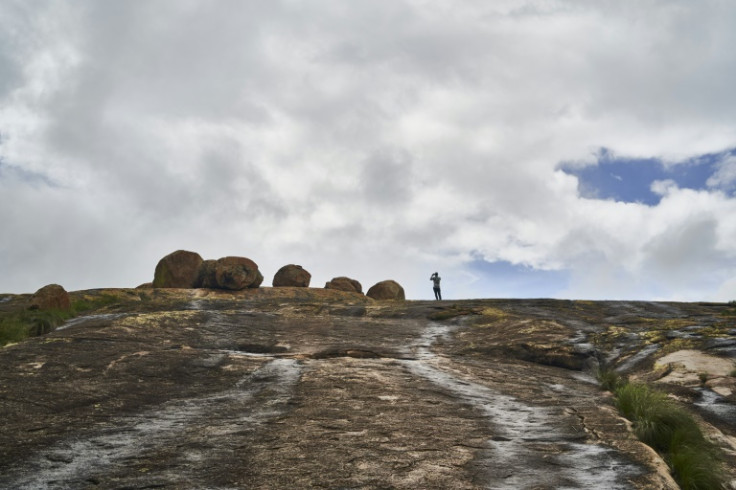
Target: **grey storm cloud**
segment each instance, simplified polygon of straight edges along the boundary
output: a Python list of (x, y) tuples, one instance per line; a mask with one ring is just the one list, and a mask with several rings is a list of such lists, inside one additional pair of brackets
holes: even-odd
[[(576, 178), (558, 170), (561, 161), (592, 165), (601, 147), (622, 156), (676, 161), (736, 147), (736, 100), (733, 95), (736, 6), (720, 2), (610, 2), (518, 0), (481, 1), (203, 1), (118, 2), (46, 0), (11, 0), (0, 5), (0, 202), (2, 218), (0, 291), (29, 291), (51, 281), (73, 288), (134, 285), (147, 281), (159, 257), (183, 247), (207, 256), (250, 255), (267, 273), (286, 263), (302, 263), (317, 282), (349, 274), (368, 284), (394, 276), (412, 297), (428, 297), (426, 271), (440, 270), (455, 297), (484, 295), (474, 261), (502, 261), (532, 270), (555, 270), (571, 275), (570, 286), (549, 285), (550, 295), (616, 297), (633, 292), (641, 298), (729, 298), (736, 290), (724, 273), (698, 293), (686, 286), (671, 286), (668, 278), (698, 270), (736, 272), (736, 229), (727, 222), (734, 210), (732, 162), (723, 161), (705, 189), (694, 193), (668, 186), (658, 207), (610, 202), (579, 195)], [(712, 221), (690, 221), (693, 204)]]

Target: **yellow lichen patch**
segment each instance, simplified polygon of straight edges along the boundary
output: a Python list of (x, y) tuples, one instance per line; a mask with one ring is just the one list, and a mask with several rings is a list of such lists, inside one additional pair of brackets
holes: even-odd
[(645, 339), (647, 343), (660, 343), (664, 341), (666, 337), (665, 336), (665, 331), (659, 330), (648, 330), (646, 331), (640, 332), (640, 336)]
[(614, 326), (609, 326), (604, 334), (604, 335), (609, 336), (613, 338), (621, 337), (622, 336), (630, 334), (629, 330), (622, 327)]
[(68, 343), (72, 342), (72, 339), (66, 338), (50, 337), (43, 339), (43, 343), (50, 343), (61, 342)]
[(656, 322), (658, 327), (661, 329), (672, 330), (688, 327), (693, 325), (693, 320), (686, 318), (671, 318), (673, 319), (660, 320)]
[(702, 328), (698, 330), (698, 334), (704, 337), (709, 338), (714, 338), (731, 337), (730, 331), (733, 327), (733, 325), (727, 324), (721, 324)]
[(124, 318), (118, 321), (118, 326), (125, 328), (128, 327), (139, 327), (143, 326), (150, 327), (154, 327), (165, 322), (178, 322), (190, 324), (194, 322), (190, 319), (199, 314), (195, 311), (168, 311), (161, 312), (142, 314)]
[(675, 339), (670, 342), (664, 345), (659, 354), (665, 355), (680, 350), (690, 349), (696, 346), (696, 341), (689, 339)]
[(480, 310), (480, 315), (487, 317), (491, 317), (495, 319), (500, 319), (505, 318), (509, 316), (509, 314), (503, 310), (496, 308), (491, 307), (487, 307)]
[(622, 337), (626, 336), (630, 334), (629, 330), (621, 327), (615, 326), (608, 326), (604, 332), (593, 334), (591, 338), (594, 344), (605, 345), (616, 341)]
[(558, 323), (553, 321), (539, 320), (541, 321), (526, 321), (523, 328), (519, 329), (519, 333), (530, 334), (537, 334), (541, 333), (545, 334), (558, 333), (566, 333), (567, 329)]

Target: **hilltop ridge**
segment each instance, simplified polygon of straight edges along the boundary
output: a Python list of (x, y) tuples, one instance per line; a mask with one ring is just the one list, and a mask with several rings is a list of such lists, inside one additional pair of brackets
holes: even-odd
[[(7, 416), (0, 443), (0, 486), (20, 488), (106, 488), (158, 486), (169, 488), (272, 488), (276, 487), (443, 488), (677, 488), (662, 458), (635, 438), (630, 425), (616, 411), (611, 394), (600, 388), (594, 373), (603, 366), (668, 391), (687, 409), (726, 458), (726, 469), (736, 466), (736, 379), (728, 369), (736, 357), (735, 308), (726, 304), (485, 299), (456, 301), (377, 301), (360, 294), (328, 289), (284, 287), (223, 291), (203, 289), (105, 289), (70, 292), (73, 300), (106, 298), (106, 304), (72, 319), (51, 333), (0, 349), (0, 410)], [(3, 296), (0, 315), (28, 300), (27, 296)], [(699, 372), (706, 360), (716, 372)]]

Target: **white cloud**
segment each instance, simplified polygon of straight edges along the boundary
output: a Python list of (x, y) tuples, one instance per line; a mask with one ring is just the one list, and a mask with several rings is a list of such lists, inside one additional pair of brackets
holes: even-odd
[(717, 163), (717, 171), (707, 180), (706, 184), (711, 187), (727, 191), (736, 188), (736, 155), (729, 154)]
[(736, 74), (733, 22), (736, 7), (719, 2), (606, 2), (509, 0), (502, 2), (395, 1), (317, 2), (162, 1), (153, 3), (37, 0), (2, 4), (0, 13), (0, 205), (14, 211), (0, 216), (1, 291), (30, 291), (52, 280), (72, 288), (135, 284), (149, 279), (158, 258), (176, 249), (189, 248), (209, 257), (246, 254), (260, 263), (267, 280), (283, 263), (300, 263), (312, 272), (317, 285), (337, 275), (352, 275), (367, 285), (390, 276), (405, 284), (409, 297), (432, 297), (427, 271), (440, 270), (450, 298), (454, 276), (470, 292), (475, 275), (464, 264), (476, 256), (570, 274), (567, 296), (705, 299), (723, 294), (725, 281), (736, 272), (732, 198), (725, 193), (735, 182), (732, 158), (724, 160), (708, 184), (713, 191), (692, 193), (660, 181), (651, 188), (664, 197), (657, 207), (585, 199), (578, 195), (576, 178), (556, 170), (561, 162), (593, 163), (602, 146), (619, 155), (676, 160), (736, 147), (736, 108), (731, 86)]

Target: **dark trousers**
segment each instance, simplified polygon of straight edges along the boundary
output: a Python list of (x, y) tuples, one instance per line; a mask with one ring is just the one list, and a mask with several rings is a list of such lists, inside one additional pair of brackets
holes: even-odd
[(434, 287), (433, 289), (436, 301), (437, 300), (441, 300), (441, 292), (439, 287)]

